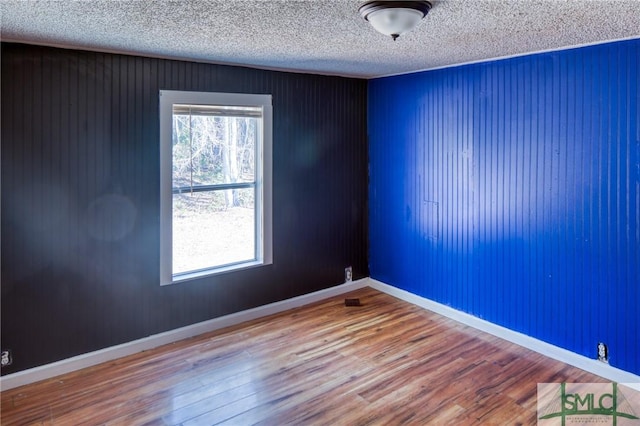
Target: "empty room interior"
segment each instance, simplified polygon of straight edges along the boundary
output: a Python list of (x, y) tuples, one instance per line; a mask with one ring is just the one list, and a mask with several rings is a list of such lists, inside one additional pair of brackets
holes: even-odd
[(1, 425), (384, 425), (640, 424), (640, 1), (515, 1), (214, 0), (65, 2), (1, 0), (1, 16)]

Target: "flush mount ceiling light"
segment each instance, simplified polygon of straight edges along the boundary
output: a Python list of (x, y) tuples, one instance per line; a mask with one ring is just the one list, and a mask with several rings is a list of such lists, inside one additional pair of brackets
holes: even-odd
[(428, 1), (398, 1), (390, 0), (388, 1), (370, 1), (362, 5), (359, 9), (360, 14), (366, 20), (379, 32), (385, 35), (390, 36), (395, 40), (401, 35), (413, 29), (424, 18), (433, 5)]

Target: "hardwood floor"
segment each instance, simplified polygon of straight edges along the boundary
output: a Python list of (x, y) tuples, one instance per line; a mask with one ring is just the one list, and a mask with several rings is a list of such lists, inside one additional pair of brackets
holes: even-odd
[[(448, 425), (487, 424), (536, 424), (537, 382), (607, 382), (601, 378), (468, 327), (372, 289), (366, 288), (346, 295), (189, 339), (41, 382), (3, 392), (1, 396), (1, 425), (228, 425), (302, 425), (437, 424)], [(363, 307), (344, 307), (344, 297), (360, 297)]]

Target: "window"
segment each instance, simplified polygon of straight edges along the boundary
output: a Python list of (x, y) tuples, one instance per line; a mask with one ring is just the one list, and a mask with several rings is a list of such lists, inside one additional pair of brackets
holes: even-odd
[(270, 95), (160, 91), (161, 178), (160, 251), (162, 285), (218, 273), (271, 263), (271, 128), (272, 112)]

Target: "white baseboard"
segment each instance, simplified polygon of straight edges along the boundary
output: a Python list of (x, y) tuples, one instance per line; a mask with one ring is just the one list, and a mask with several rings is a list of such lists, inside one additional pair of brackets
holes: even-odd
[(497, 325), (433, 301), (386, 284), (373, 279), (365, 278), (308, 294), (243, 311), (169, 331), (126, 343), (4, 376), (0, 378), (0, 390), (6, 390), (57, 376), (177, 341), (219, 329), (302, 306), (368, 286), (479, 330), (493, 335), (557, 360), (619, 383), (640, 384), (640, 376), (616, 368), (531, 337)]
[(0, 378), (0, 387), (2, 391), (43, 380), (140, 352), (151, 349), (170, 343), (237, 324), (302, 306), (368, 286), (369, 282), (368, 277), (311, 293), (247, 310), (150, 336), (123, 344), (84, 354), (56, 362), (7, 375)]
[(635, 389), (640, 383), (640, 376), (614, 367), (542, 341), (484, 320), (406, 291), (389, 285), (373, 279), (369, 279), (369, 286), (373, 288), (451, 319), (534, 351), (551, 358), (576, 367), (599, 376), (618, 383), (633, 384)]

